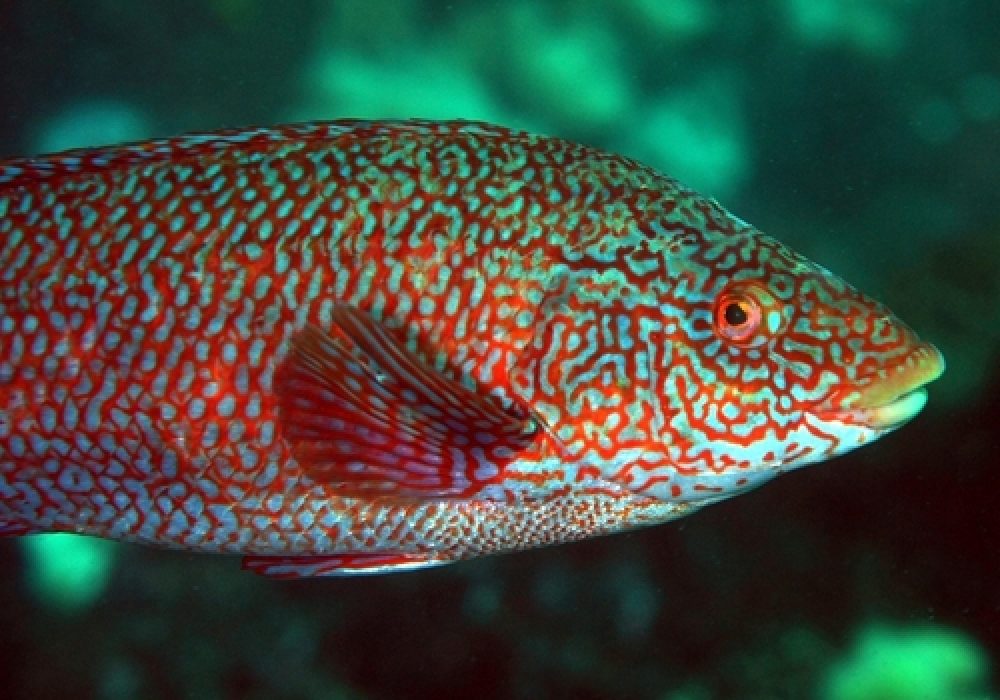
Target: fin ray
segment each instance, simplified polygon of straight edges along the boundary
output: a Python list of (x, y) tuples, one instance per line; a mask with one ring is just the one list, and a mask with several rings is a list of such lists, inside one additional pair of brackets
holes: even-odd
[(449, 564), (449, 560), (438, 559), (425, 555), (414, 555), (389, 552), (385, 553), (370, 553), (309, 556), (261, 556), (253, 555), (244, 557), (242, 567), (257, 574), (280, 579), (297, 579), (330, 576), (374, 575), (416, 570)]
[(334, 307), (330, 332), (308, 325), (293, 337), (290, 349), (274, 378), (286, 438), (291, 442), (296, 459), (313, 478), (340, 486), (345, 493), (374, 493), (426, 497), (470, 496), (501, 477), (502, 467), (533, 442), (539, 428), (529, 411), (519, 415), (498, 405), (427, 365), (386, 328), (361, 310), (342, 304)]

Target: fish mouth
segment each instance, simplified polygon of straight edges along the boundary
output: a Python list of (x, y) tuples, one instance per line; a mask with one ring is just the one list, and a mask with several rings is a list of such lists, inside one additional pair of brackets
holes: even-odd
[(899, 362), (863, 379), (861, 385), (841, 395), (842, 400), (837, 402), (839, 408), (831, 411), (832, 417), (847, 422), (864, 425), (877, 430), (891, 430), (901, 426), (916, 416), (927, 404), (928, 394), (925, 385), (939, 378), (944, 371), (946, 364), (940, 350), (925, 342)]

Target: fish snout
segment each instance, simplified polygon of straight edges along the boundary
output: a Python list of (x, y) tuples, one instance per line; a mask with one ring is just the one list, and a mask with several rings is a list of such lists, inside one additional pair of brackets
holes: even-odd
[(828, 404), (830, 417), (854, 424), (860, 424), (878, 430), (891, 430), (904, 424), (916, 416), (926, 404), (928, 396), (925, 386), (940, 377), (946, 368), (946, 363), (940, 351), (930, 343), (918, 341), (912, 351), (875, 372), (859, 379), (837, 392)]

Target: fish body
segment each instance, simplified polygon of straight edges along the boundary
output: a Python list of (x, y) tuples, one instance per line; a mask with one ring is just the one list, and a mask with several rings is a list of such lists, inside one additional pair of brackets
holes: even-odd
[(573, 540), (668, 521), (758, 485), (785, 470), (834, 456), (877, 438), (917, 414), (927, 397), (921, 386), (943, 371), (942, 357), (882, 305), (674, 180), (627, 158), (568, 142), (480, 123), (339, 121), (209, 133), (0, 163), (0, 532), (66, 531), (183, 549), (243, 554), (247, 568), (279, 577), (394, 571)]

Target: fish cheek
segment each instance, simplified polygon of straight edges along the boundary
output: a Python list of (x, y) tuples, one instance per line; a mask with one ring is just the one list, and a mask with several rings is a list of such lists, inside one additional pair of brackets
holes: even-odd
[(678, 347), (675, 351), (675, 361), (669, 371), (663, 392), (668, 419), (668, 428), (664, 437), (682, 450), (678, 461), (682, 466), (703, 464), (704, 459), (697, 457), (707, 450), (713, 453), (722, 445), (732, 443), (744, 446), (762, 438), (779, 407), (774, 384), (774, 368), (767, 344), (749, 348), (720, 342), (710, 350), (699, 350), (694, 343)]

